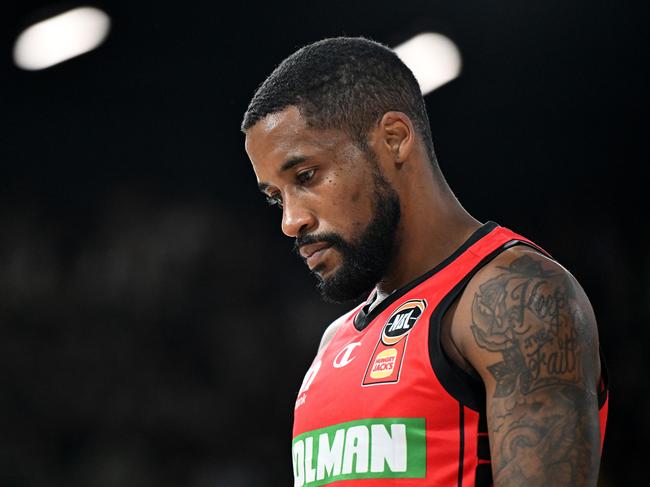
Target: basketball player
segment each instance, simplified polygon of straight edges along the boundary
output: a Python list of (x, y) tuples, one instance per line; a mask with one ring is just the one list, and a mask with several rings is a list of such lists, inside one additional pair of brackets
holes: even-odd
[(361, 38), (334, 38), (307, 45), (283, 61), (257, 90), (243, 119), (245, 145), (262, 193), (282, 211), (281, 227), (316, 278), (324, 298), (337, 302), (367, 298), (328, 327), (296, 399), (293, 444), (293, 471), (296, 486), (346, 485), (411, 487), (422, 486), (596, 486), (607, 408), (605, 378), (600, 358), (596, 322), (590, 302), (576, 279), (537, 244), (495, 222), (477, 222), (460, 204), (445, 181), (434, 152), (425, 105), (413, 74), (386, 46)]

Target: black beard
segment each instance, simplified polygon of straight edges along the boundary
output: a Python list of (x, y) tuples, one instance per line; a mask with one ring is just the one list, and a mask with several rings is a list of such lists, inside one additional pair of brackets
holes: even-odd
[(335, 233), (310, 236), (297, 239), (295, 248), (313, 242), (327, 242), (341, 253), (342, 262), (339, 268), (327, 280), (318, 274), (324, 264), (315, 267), (312, 271), (318, 282), (317, 287), (325, 301), (336, 303), (347, 303), (358, 300), (368, 294), (386, 273), (395, 255), (398, 246), (396, 237), (400, 216), (400, 202), (398, 194), (379, 173), (374, 173), (373, 217), (362, 234), (355, 240), (348, 242)]

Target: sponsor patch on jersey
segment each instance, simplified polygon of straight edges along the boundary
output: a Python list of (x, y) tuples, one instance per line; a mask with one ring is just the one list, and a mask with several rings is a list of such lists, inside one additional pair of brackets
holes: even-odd
[(370, 378), (375, 379), (383, 379), (392, 375), (394, 368), (398, 352), (397, 348), (389, 348), (382, 351), (376, 356), (370, 371)]
[(418, 478), (422, 479), (426, 477), (426, 437), (425, 418), (378, 418), (362, 419), (330, 426), (300, 434), (293, 439), (292, 444), (294, 487), (318, 487), (344, 480)]
[(414, 299), (402, 303), (390, 316), (383, 327), (380, 337), (366, 369), (362, 385), (366, 386), (373, 385), (394, 383), (398, 382), (402, 363), (406, 349), (409, 334), (425, 310), (427, 305), (425, 299)]

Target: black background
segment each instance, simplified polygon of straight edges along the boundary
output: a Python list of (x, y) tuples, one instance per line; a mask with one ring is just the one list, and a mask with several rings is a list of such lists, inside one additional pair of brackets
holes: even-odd
[(0, 20), (0, 130), (0, 486), (282, 486), (291, 485), (290, 446), (293, 401), (325, 326), (346, 308), (322, 303), (303, 264), (290, 252), (293, 242), (280, 235), (280, 213), (265, 207), (246, 156), (239, 124), (254, 90), (283, 58), (306, 43), (335, 35), (363, 35), (393, 46), (424, 30), (447, 34), (460, 48), (464, 62), (461, 77), (426, 96), (436, 150), (445, 175), (464, 206), (480, 221), (493, 220), (529, 237), (548, 250), (579, 279), (593, 302), (611, 375), (610, 417), (601, 470), (601, 485), (633, 485), (647, 480), (648, 386), (650, 295), (650, 259), (646, 213), (648, 148), (648, 2), (452, 1), (205, 2), (93, 2), (108, 12), (114, 22), (107, 41), (97, 50), (41, 72), (23, 72), (12, 64), (12, 45), (19, 32), (33, 21), (76, 4), (28, 0), (4, 5)]

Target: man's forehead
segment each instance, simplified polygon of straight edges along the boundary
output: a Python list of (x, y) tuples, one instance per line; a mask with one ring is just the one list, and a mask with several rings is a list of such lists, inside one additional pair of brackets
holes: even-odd
[(296, 107), (292, 106), (279, 112), (271, 113), (260, 120), (247, 131), (246, 136), (247, 145), (251, 143), (255, 143), (259, 140), (265, 140), (272, 141), (289, 137), (297, 137), (299, 133), (307, 128), (307, 124)]
[(263, 132), (273, 132), (287, 130), (295, 130), (299, 128), (306, 128), (306, 122), (302, 116), (298, 108), (294, 106), (290, 106), (281, 111), (269, 114), (256, 124)]
[(292, 106), (282, 111), (267, 115), (247, 131), (245, 144), (248, 154), (253, 159), (262, 157), (266, 158), (274, 156), (287, 155), (297, 156), (307, 152), (311, 153), (329, 149), (340, 143), (347, 137), (341, 130), (329, 129), (321, 129), (310, 127), (305, 119), (296, 107)]

